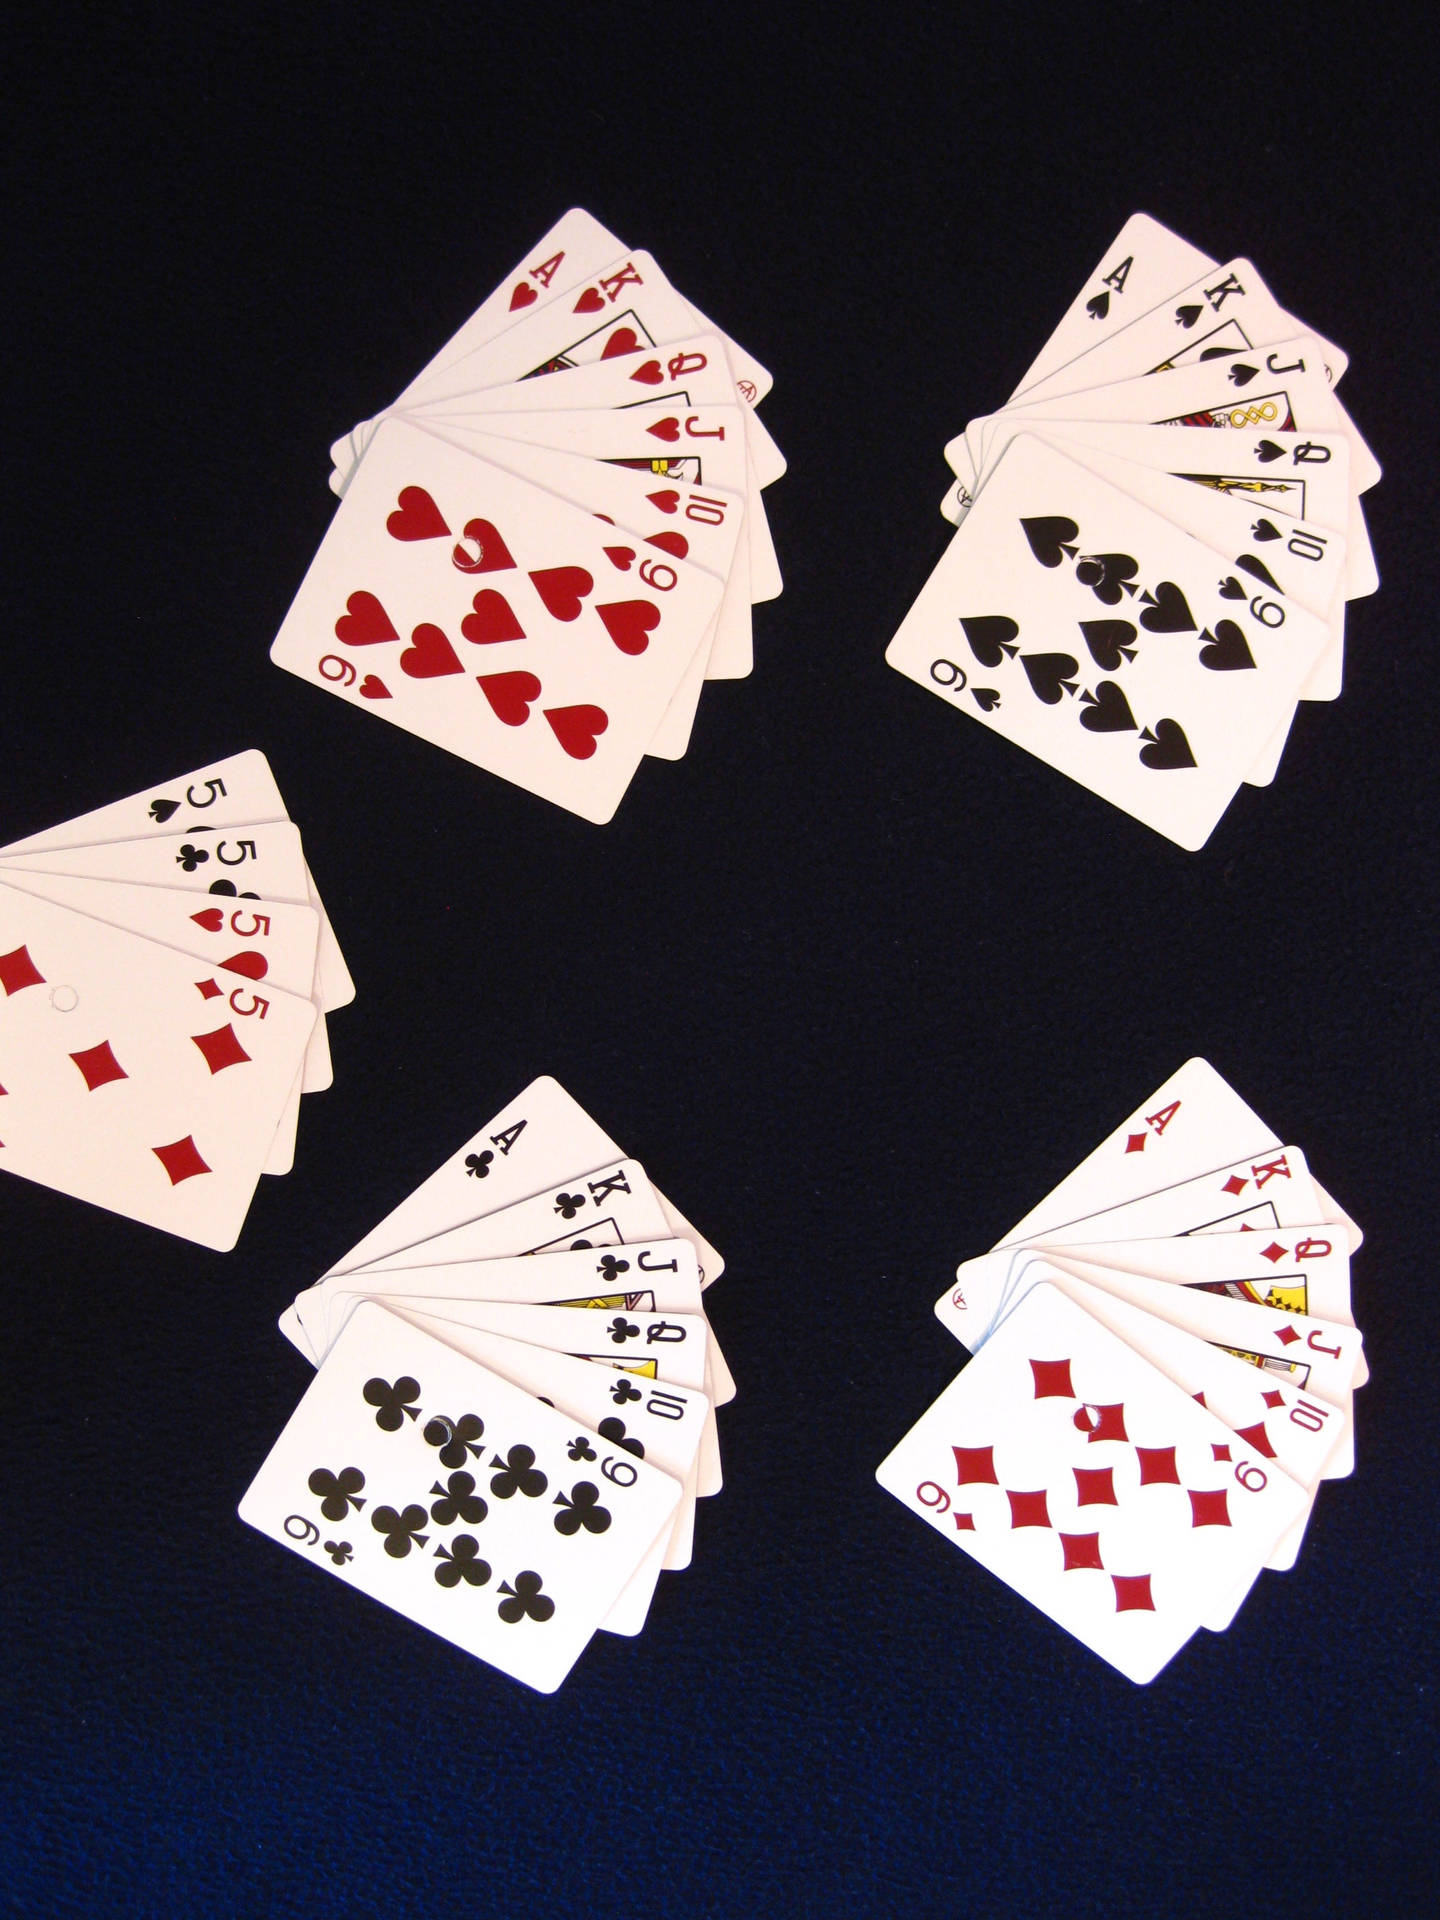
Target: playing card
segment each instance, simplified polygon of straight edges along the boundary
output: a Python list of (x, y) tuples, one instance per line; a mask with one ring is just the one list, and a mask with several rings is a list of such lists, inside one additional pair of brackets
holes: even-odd
[[(488, 1212), (494, 1213), (567, 1177), (576, 1166), (597, 1166), (604, 1158), (624, 1158), (620, 1148), (551, 1076), (539, 1076), (466, 1142), (433, 1174), (328, 1271), (327, 1279), (405, 1253), (404, 1265), (415, 1264), (408, 1251)], [(663, 1233), (690, 1241), (696, 1249), (702, 1286), (711, 1285), (724, 1271), (724, 1259), (663, 1194), (651, 1188), (664, 1219)], [(713, 1338), (710, 1349), (717, 1405), (734, 1398), (735, 1384)], [(313, 1359), (295, 1306), (280, 1316), (280, 1330)], [(526, 1250), (523, 1243), (502, 1251), (516, 1253)], [(433, 1252), (419, 1258), (433, 1261)]]
[[(1236, 580), (1241, 574), (1274, 588), (1326, 621), (1327, 643), (1300, 686), (1300, 699), (1330, 700), (1339, 696), (1343, 677), (1347, 539), (1318, 524), (1257, 515), (1244, 499), (1232, 493), (1194, 485), (1185, 479), (1046, 433), (1038, 437), (1224, 555)], [(1245, 777), (1247, 785), (1266, 785), (1273, 779), (1290, 729), (1293, 711), (1283, 717)]]
[[(719, 606), (646, 747), (647, 754), (670, 759), (680, 758), (687, 748), (703, 683), (708, 678), (730, 678), (749, 671), (753, 660), (748, 549), (741, 540), (745, 508), (744, 496), (708, 486), (657, 487), (650, 472), (493, 435), (464, 433), (453, 436), (455, 443), (499, 468), (544, 487), (571, 504), (609, 520), (621, 534), (631, 533), (662, 553), (688, 559), (723, 581)], [(448, 436), (443, 426), (435, 430), (442, 439)]]
[(1016, 397), (1122, 329), (1175, 291), (1214, 267), (1214, 261), (1147, 214), (1137, 213), (1126, 222), (1016, 388)]
[[(327, 1271), (329, 1275), (350, 1273), (431, 1240), (457, 1226), (530, 1197), (581, 1166), (597, 1166), (607, 1158), (624, 1159), (623, 1151), (555, 1079), (543, 1074), (487, 1122), (434, 1173)], [(657, 1189), (652, 1190), (665, 1218), (664, 1233), (690, 1241), (696, 1247), (702, 1286), (713, 1284), (725, 1270), (722, 1257)]]
[(1325, 348), (1325, 373), (1329, 385), (1336, 385), (1349, 365), (1345, 353), (1281, 308), (1250, 260), (1239, 258), (1207, 270), (1068, 364), (1025, 388), (1024, 399), (1029, 404), (1058, 393), (1096, 387), (1214, 358), (1221, 352), (1240, 352), (1309, 334)]
[[(1302, 1149), (1292, 1145), (1264, 1149), (1185, 1181), (1134, 1198), (1066, 1224), (1062, 1238), (1069, 1245), (1187, 1234), (1253, 1232), (1308, 1225), (1324, 1217), (1325, 1208)], [(1048, 1245), (1057, 1243), (1062, 1236), (1055, 1232), (1046, 1236)]]
[[(1218, 1346), (1268, 1376), (1272, 1375), (1338, 1410), (1343, 1417), (1326, 1477), (1345, 1477), (1354, 1469), (1353, 1393), (1364, 1346), (1358, 1330), (1311, 1316), (1293, 1314), (1086, 1263), (1073, 1251), (1042, 1255), (1045, 1264), (1066, 1272)], [(1016, 1254), (1011, 1286), (1003, 1303), (995, 1332), (1024, 1299), (1032, 1256), (1026, 1252)]]
[(696, 1455), (709, 1405), (703, 1395), (675, 1384), (636, 1379), (629, 1371), (618, 1374), (571, 1355), (543, 1350), (497, 1334), (438, 1320), (427, 1323), (424, 1330), (527, 1392), (546, 1401), (596, 1435), (593, 1450), (603, 1442), (627, 1451), (680, 1481), (682, 1491), (668, 1535), (662, 1530), (600, 1625), (606, 1630), (632, 1635), (642, 1627), (659, 1571), (682, 1571), (692, 1559), (696, 1493)]
[[(248, 823), (288, 819), (288, 812), (264, 753), (252, 749), (187, 773), (0, 848), (0, 857), (138, 838), (148, 834), (185, 835)], [(332, 1012), (354, 1000), (355, 987), (307, 867), (305, 896), (321, 918), (318, 982), (322, 1010)]]
[(1313, 1223), (1269, 1233), (1248, 1231), (1190, 1234), (1131, 1240), (1068, 1243), (1061, 1241), (1038, 1250), (1082, 1258), (1086, 1262), (1261, 1305), (1353, 1325), (1348, 1237), (1342, 1228)]
[(559, 298), (568, 287), (580, 284), (624, 251), (622, 243), (584, 209), (572, 208), (559, 220), (424, 367), (394, 403), (399, 406), (429, 378), (517, 322), (542, 303)]
[(704, 1391), (707, 1326), (702, 1315), (642, 1313), (630, 1314), (524, 1303), (449, 1299), (427, 1301), (425, 1295), (375, 1295), (389, 1310), (434, 1330), (443, 1322), (501, 1335), (535, 1347), (641, 1373), (644, 1377), (673, 1383), (698, 1391)]
[(1236, 1446), (1236, 1435), (1140, 1355), (1053, 1286), (1037, 1285), (876, 1473), (880, 1484), (1135, 1682), (1150, 1681), (1197, 1629), (1247, 1586), (1308, 1503), (1306, 1491), (1257, 1450)]
[[(1110, 1211), (1151, 1192), (1176, 1187), (1218, 1168), (1229, 1168), (1248, 1156), (1257, 1161), (1282, 1145), (1281, 1140), (1205, 1059), (1191, 1057), (1123, 1121), (996, 1244), (1008, 1246), (1054, 1240), (1074, 1222)], [(1353, 1252), (1361, 1244), (1360, 1228), (1317, 1186), (1322, 1201), (1317, 1219), (1344, 1222)]]
[(396, 419), (376, 435), (271, 650), (276, 663), (598, 824), (611, 818), (719, 603), (722, 584), (696, 567), (659, 557), (642, 561), (593, 519), (501, 470)]
[[(666, 1235), (666, 1220), (639, 1163), (620, 1159), (536, 1194), (446, 1230), (417, 1245), (346, 1272), (363, 1273), (369, 1281), (392, 1266), (409, 1269), (474, 1262), (536, 1253), (621, 1245), (627, 1228), (634, 1240), (653, 1240)], [(330, 1276), (298, 1295), (293, 1308), (312, 1357), (324, 1351)]]
[(1054, 450), (1023, 435), (1010, 447), (886, 651), (896, 669), (1191, 851), (1203, 844), (1328, 641), (1326, 623), (1253, 581), (1219, 571), (1216, 553)]
[(686, 1240), (666, 1239), (625, 1243), (623, 1251), (585, 1249), (462, 1262), (387, 1268), (375, 1275), (333, 1276), (312, 1289), (324, 1318), (312, 1317), (310, 1326), (317, 1342), (314, 1357), (320, 1360), (360, 1299), (381, 1295), (395, 1301), (408, 1292), (424, 1296), (609, 1310), (702, 1314), (696, 1249)]
[(231, 898), (263, 895), (274, 900), (302, 904), (309, 900), (299, 830), (287, 820), (250, 823), (217, 835), (208, 829), (136, 839), (0, 854), (0, 874), (48, 873), (174, 889), (189, 888)]
[[(749, 548), (740, 536), (744, 523), (746, 472), (743, 462), (732, 458), (723, 465), (732, 488), (712, 478), (681, 480), (678, 470), (670, 479), (652, 472), (653, 462), (640, 457), (603, 459), (451, 423), (413, 418), (427, 430), (587, 511), (606, 515), (623, 531), (635, 533), (662, 550), (690, 560), (724, 580), (723, 594), (708, 641), (697, 650), (701, 678), (743, 678), (753, 666)], [(671, 702), (672, 708), (686, 696), (688, 673)], [(701, 463), (712, 474), (719, 470), (713, 458)]]
[[(658, 346), (702, 332), (721, 337), (737, 394), (748, 408), (764, 398), (772, 384), (769, 373), (674, 291), (649, 253), (621, 253), (579, 288), (568, 287), (565, 297), (541, 303), (516, 324), (412, 384), (405, 394), (406, 405), (432, 405), (500, 384)], [(331, 448), (337, 492), (349, 486), (355, 457), (365, 455), (383, 414)]]
[(469, 417), (455, 414), (400, 415), (410, 426), (421, 426), (473, 452), (472, 435), (513, 439), (587, 457), (624, 463), (658, 482), (683, 482), (744, 492), (747, 507), (741, 535), (745, 541), (752, 604), (776, 598), (783, 585), (765, 510), (760, 479), (743, 443), (744, 409), (733, 405), (691, 407), (645, 402), (627, 408), (508, 412)]
[[(1349, 443), (1342, 434), (1283, 432), (1230, 434), (1223, 440), (1201, 440), (1188, 428), (1128, 422), (1057, 419), (1023, 429), (1019, 416), (1007, 416), (987, 443), (986, 466), (974, 487), (978, 494), (997, 461), (1020, 430), (1041, 432), (1048, 440), (1077, 445), (1153, 467), (1205, 489), (1243, 500), (1266, 515), (1310, 521), (1346, 535), (1346, 598), (1360, 598), (1377, 590), (1378, 576), (1363, 517), (1349, 483)], [(942, 503), (942, 513), (956, 525), (965, 515), (954, 487)]]
[(1381, 478), (1378, 463), (1339, 405), (1325, 378), (1324, 347), (1311, 336), (1301, 336), (1252, 353), (1227, 354), (1192, 365), (1033, 403), (1027, 401), (970, 422), (962, 436), (946, 445), (946, 458), (961, 477), (983, 471), (989, 439), (1002, 427), (1060, 418), (1196, 426), (1258, 432), (1305, 430), (1346, 432), (1351, 451), (1351, 478), (1356, 492), (1365, 492)]
[[(1306, 1491), (1310, 1504), (1277, 1543), (1265, 1565), (1273, 1571), (1293, 1568), (1321, 1479), (1338, 1476), (1330, 1464), (1347, 1431), (1345, 1413), (1193, 1334), (1034, 1255), (1016, 1255), (1024, 1264), (1023, 1289), (1042, 1283), (1052, 1284), (1149, 1361), (1233, 1431), (1238, 1440), (1276, 1464)], [(1205, 1620), (1204, 1625), (1219, 1631), (1228, 1625), (1243, 1595), (1243, 1589)]]
[(318, 1373), (239, 1506), (242, 1519), (319, 1567), (540, 1691), (554, 1692), (673, 1513), (680, 1497), (680, 1483), (395, 1315), (369, 1304), (358, 1312)]
[[(253, 981), (262, 981), (289, 993), (312, 997), (320, 916), (308, 905), (279, 902), (240, 906), (216, 901), (198, 910), (194, 892), (55, 874), (7, 871), (7, 885), (205, 960), (210, 965)], [(279, 1175), (291, 1170), (303, 1077), (303, 1064), (262, 1170)]]
[(222, 1251), (233, 1247), (293, 1086), (317, 1012), (311, 1000), (225, 975), (213, 978), (201, 961), (6, 885), (0, 885), (0, 1165), (27, 1178)]

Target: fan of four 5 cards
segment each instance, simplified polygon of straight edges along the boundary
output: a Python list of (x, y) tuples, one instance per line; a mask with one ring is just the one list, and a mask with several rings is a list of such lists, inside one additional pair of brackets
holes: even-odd
[(975, 418), (944, 449), (956, 477), (941, 510), (959, 529), (886, 651), (898, 671), (1190, 851), (1203, 845), (1242, 784), (1264, 786), (1274, 778), (1299, 701), (1332, 701), (1341, 693), (1346, 602), (1374, 593), (1379, 582), (1359, 500), (1381, 469), (1333, 392), (1348, 364), (1344, 353), (1280, 307), (1248, 259), (1218, 263), (1140, 213), (1125, 225), (1002, 410)]
[(773, 385), (769, 372), (678, 294), (648, 252), (633, 252), (583, 210), (571, 210), (547, 233), (388, 408), (335, 443), (331, 484), (343, 501), (271, 649), (286, 670), (597, 824), (610, 820), (644, 756), (675, 760), (686, 752), (704, 682), (745, 677), (752, 669), (751, 604), (776, 598), (782, 585), (761, 495), (786, 464), (754, 410)]

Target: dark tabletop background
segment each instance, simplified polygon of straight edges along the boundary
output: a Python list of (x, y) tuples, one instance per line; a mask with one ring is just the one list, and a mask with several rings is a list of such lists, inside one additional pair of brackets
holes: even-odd
[[(1421, 52), (1383, 9), (1006, 7), (251, 7), (212, 27), (176, 8), (58, 9), (24, 29), (10, 76), (0, 841), (255, 744), (271, 757), (360, 989), (332, 1024), (335, 1087), (304, 1104), (296, 1172), (262, 1184), (237, 1252), (222, 1257), (17, 1182), (0, 1187), (0, 1569), (0, 1900), (15, 1913), (641, 1915), (1376, 1914), (1420, 1911), (1437, 1871), (1434, 979), (1434, 134), (1413, 84)], [(757, 612), (754, 677), (708, 687), (687, 759), (645, 763), (614, 824), (598, 830), (276, 671), (266, 649), (329, 519), (328, 443), (395, 393), (567, 205), (614, 226), (775, 372), (764, 416), (791, 464), (767, 498), (787, 592)], [(1202, 853), (1188, 856), (885, 669), (883, 646), (944, 546), (942, 444), (971, 415), (1000, 405), (1125, 217), (1142, 206), (1218, 257), (1250, 253), (1284, 302), (1351, 352), (1344, 396), (1388, 472), (1366, 504), (1385, 585), (1351, 612), (1344, 699), (1301, 709), (1274, 788), (1242, 791)], [(282, 1554), (235, 1519), (233, 1507), (309, 1377), (274, 1315), (535, 1074), (555, 1074), (722, 1247), (730, 1269), (708, 1302), (741, 1391), (721, 1420), (727, 1489), (700, 1509), (693, 1569), (665, 1580), (642, 1638), (598, 1637), (558, 1696), (540, 1698)], [(1354, 1479), (1325, 1487), (1297, 1570), (1263, 1578), (1228, 1635), (1201, 1635), (1147, 1691), (1134, 1689), (878, 1492), (872, 1471), (961, 1360), (929, 1309), (957, 1259), (986, 1247), (1192, 1051), (1208, 1055), (1366, 1226), (1354, 1297), (1371, 1356)]]

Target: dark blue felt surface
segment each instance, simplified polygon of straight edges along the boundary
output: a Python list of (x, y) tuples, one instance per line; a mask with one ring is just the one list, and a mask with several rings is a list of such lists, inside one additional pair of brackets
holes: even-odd
[[(238, 1252), (219, 1257), (16, 1183), (0, 1183), (1, 1351), (0, 1907), (21, 1914), (718, 1916), (1408, 1914), (1425, 1910), (1436, 1879), (1434, 1099), (1434, 176), (1415, 45), (1384, 11), (1216, 6), (1205, 8), (346, 8), (50, 10), (21, 36), (12, 82), (0, 840), (253, 743), (270, 753), (360, 986), (333, 1026), (336, 1087), (305, 1104), (296, 1173), (263, 1184)], [(644, 767), (613, 826), (598, 831), (280, 675), (265, 650), (328, 519), (327, 444), (400, 387), (551, 220), (578, 200), (639, 246), (776, 372), (765, 416), (792, 465), (768, 498), (788, 591), (758, 615), (754, 679), (707, 690), (688, 759)], [(891, 674), (882, 647), (944, 545), (942, 442), (1003, 399), (1122, 220), (1140, 206), (1219, 256), (1248, 251), (1284, 301), (1351, 350), (1345, 396), (1389, 471), (1367, 505), (1385, 587), (1353, 611), (1344, 700), (1302, 709), (1274, 789), (1243, 792), (1202, 854), (1187, 856)], [(710, 1305), (741, 1391), (722, 1421), (728, 1489), (701, 1509), (694, 1570), (666, 1580), (643, 1638), (597, 1641), (558, 1697), (537, 1698), (283, 1555), (232, 1517), (235, 1502), (308, 1377), (272, 1325), (280, 1308), (537, 1071), (554, 1071), (720, 1244), (731, 1266)], [(1264, 1578), (1228, 1636), (1201, 1636), (1148, 1691), (1133, 1690), (878, 1492), (872, 1469), (960, 1360), (929, 1308), (954, 1260), (989, 1243), (1191, 1051), (1207, 1053), (1366, 1225), (1355, 1296), (1370, 1346), (1355, 1479), (1326, 1489), (1297, 1571)]]

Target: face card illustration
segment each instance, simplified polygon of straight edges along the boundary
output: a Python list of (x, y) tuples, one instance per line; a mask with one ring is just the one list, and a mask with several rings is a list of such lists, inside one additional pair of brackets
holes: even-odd
[(1307, 1493), (1134, 1351), (1060, 1292), (1039, 1284), (880, 1467), (878, 1483), (1136, 1683), (1148, 1683), (1201, 1625), (1249, 1585), (1282, 1536), (1307, 1508)]
[[(1379, 480), (1380, 467), (1332, 393), (1325, 378), (1325, 349), (1310, 335), (1251, 352), (1237, 353), (1124, 382), (1019, 405), (969, 422), (962, 437), (966, 462), (977, 473), (983, 469), (991, 439), (1001, 428), (1059, 417), (1205, 427), (1263, 434), (1296, 430), (1343, 431), (1351, 443), (1351, 475), (1356, 491), (1363, 492)], [(959, 452), (954, 441), (945, 450), (955, 470)]]
[(1224, 572), (1223, 557), (1038, 441), (1022, 437), (1012, 445), (887, 649), (887, 661), (908, 677), (1191, 851), (1202, 846), (1329, 639), (1325, 623), (1250, 579)]
[(682, 1492), (678, 1481), (378, 1306), (366, 1305), (336, 1343), (240, 1504), (240, 1518), (325, 1571), (542, 1692), (557, 1688), (662, 1529), (667, 1531)]
[[(379, 1286), (389, 1265), (410, 1269), (548, 1252), (602, 1249), (622, 1245), (628, 1228), (631, 1239), (648, 1240), (665, 1236), (667, 1223), (638, 1162), (617, 1160), (503, 1208), (453, 1227), (422, 1243), (348, 1272), (360, 1272)], [(293, 1305), (301, 1331), (313, 1357), (323, 1351), (328, 1339), (328, 1288), (322, 1283), (303, 1292)]]
[(349, 490), (271, 650), (277, 664), (599, 824), (612, 816), (679, 681), (719, 606), (721, 582), (680, 560), (644, 562), (591, 517), (397, 419), (382, 430)]
[[(705, 472), (725, 471), (739, 492), (704, 477), (683, 480), (652, 472), (652, 462), (595, 457), (524, 439), (508, 438), (443, 419), (432, 422), (411, 416), (424, 429), (588, 512), (610, 519), (620, 532), (632, 534), (664, 556), (683, 558), (723, 581), (720, 604), (646, 751), (675, 759), (684, 751), (705, 679), (745, 677), (753, 665), (751, 619), (752, 593), (748, 546), (744, 538), (746, 477), (742, 461), (703, 463)], [(629, 427), (611, 441), (633, 451)], [(644, 564), (643, 548), (636, 550), (636, 565)], [(591, 442), (602, 444), (596, 423)]]
[(701, 1294), (695, 1248), (683, 1239), (666, 1239), (601, 1250), (589, 1249), (425, 1266), (388, 1268), (370, 1279), (358, 1274), (352, 1286), (343, 1275), (319, 1284), (325, 1298), (325, 1336), (332, 1341), (360, 1299), (382, 1296), (391, 1302), (411, 1295), (503, 1303), (581, 1307), (596, 1311), (702, 1313)]
[(298, 1073), (316, 1012), (312, 1002), (222, 971), (211, 976), (203, 962), (7, 886), (0, 888), (0, 1165), (21, 1176), (220, 1250), (233, 1247)]
[(1194, 1287), (1220, 1296), (1353, 1325), (1348, 1238), (1343, 1229), (1318, 1222), (1268, 1233), (1242, 1232), (1208, 1233), (1084, 1244), (1075, 1248), (1057, 1241), (1056, 1254), (1077, 1254), (1089, 1264), (1140, 1274), (1176, 1285)]

